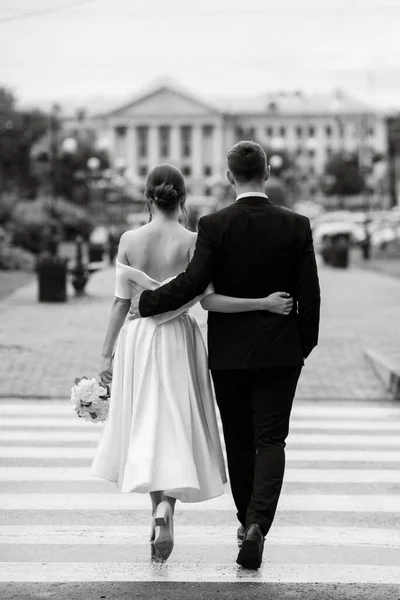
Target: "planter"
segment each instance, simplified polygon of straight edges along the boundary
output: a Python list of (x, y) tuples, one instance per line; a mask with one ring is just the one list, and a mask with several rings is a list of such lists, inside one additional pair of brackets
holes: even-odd
[(39, 302), (67, 302), (67, 259), (47, 255), (40, 256), (37, 262), (38, 286), (38, 298)]
[(349, 260), (350, 242), (349, 236), (345, 235), (339, 235), (333, 237), (331, 246), (330, 251), (329, 263), (332, 267), (341, 268), (348, 268), (349, 264)]
[(89, 244), (88, 253), (89, 263), (96, 262), (101, 262), (103, 261), (104, 249), (104, 245), (102, 244), (97, 244), (91, 243)]

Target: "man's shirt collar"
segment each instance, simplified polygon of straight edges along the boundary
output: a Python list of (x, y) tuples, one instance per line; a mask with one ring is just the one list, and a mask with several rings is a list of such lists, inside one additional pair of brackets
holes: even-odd
[(268, 199), (268, 197), (265, 193), (257, 192), (246, 192), (248, 193), (243, 193), (237, 196), (236, 201), (243, 198), (250, 197), (261, 197), (267, 199)]

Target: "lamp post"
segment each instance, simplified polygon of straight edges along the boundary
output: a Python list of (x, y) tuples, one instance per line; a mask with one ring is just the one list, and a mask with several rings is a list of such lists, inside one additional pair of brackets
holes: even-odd
[(54, 220), (56, 215), (56, 210), (58, 174), (59, 133), (59, 121), (61, 110), (59, 104), (54, 104), (51, 110), (49, 122), (49, 142), (50, 146), (49, 151), (50, 175), (50, 190), (49, 213), (49, 220), (48, 227), (44, 242), (44, 250), (52, 256), (57, 256), (58, 252), (58, 237), (55, 228)]

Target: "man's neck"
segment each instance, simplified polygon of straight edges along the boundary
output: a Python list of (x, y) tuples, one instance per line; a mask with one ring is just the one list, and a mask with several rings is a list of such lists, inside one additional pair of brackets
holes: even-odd
[(265, 194), (265, 186), (263, 185), (258, 186), (254, 185), (239, 185), (241, 186), (237, 185), (236, 184), (235, 189), (236, 196), (238, 196), (242, 194), (259, 193)]

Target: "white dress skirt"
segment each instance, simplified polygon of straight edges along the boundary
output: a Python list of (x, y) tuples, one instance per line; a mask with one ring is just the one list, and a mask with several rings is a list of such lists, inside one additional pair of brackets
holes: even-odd
[[(205, 345), (196, 320), (188, 313), (188, 308), (200, 299), (199, 298), (179, 310), (154, 317), (126, 321), (121, 330), (115, 352), (109, 413), (96, 452), (92, 467), (92, 475), (116, 483), (123, 492), (145, 493), (162, 490), (169, 496), (184, 502), (200, 502), (223, 494), (227, 480)], [(116, 277), (116, 296), (127, 299), (132, 297), (131, 281), (145, 289), (153, 282), (145, 273), (117, 262)]]

